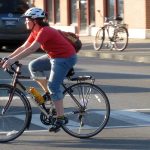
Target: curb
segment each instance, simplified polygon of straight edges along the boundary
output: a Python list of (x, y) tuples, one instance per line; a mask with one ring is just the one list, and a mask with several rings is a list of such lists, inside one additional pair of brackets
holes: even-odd
[[(105, 50), (100, 51), (96, 51), (90, 46), (93, 46), (94, 36), (81, 36), (80, 38), (83, 44), (83, 50), (82, 48), (78, 54), (78, 55), (82, 57), (93, 57), (106, 60), (115, 60), (126, 61), (133, 62), (146, 63), (150, 63), (150, 39), (129, 39), (129, 45), (136, 44), (138, 44), (134, 47), (127, 47), (127, 49), (122, 52), (112, 51), (105, 51)], [(144, 44), (149, 44), (149, 47), (145, 48), (140, 47), (139, 45), (143, 45)]]
[(113, 60), (126, 61), (133, 62), (146, 63), (150, 63), (150, 53), (147, 54), (146, 52), (145, 55), (141, 55), (140, 53), (132, 53), (128, 52), (128, 53), (123, 52), (117, 53), (119, 52), (114, 53), (116, 52), (112, 53), (114, 52), (110, 53), (112, 52), (108, 53), (110, 52), (99, 52), (92, 50), (83, 50), (82, 52), (82, 50), (77, 54), (82, 57), (86, 57), (97, 58), (105, 60)]
[[(129, 38), (129, 41), (127, 42), (132, 43), (150, 43), (150, 39), (138, 38)], [(80, 36), (81, 41), (84, 43), (91, 43), (92, 45), (92, 41), (93, 42), (95, 37), (93, 36)]]

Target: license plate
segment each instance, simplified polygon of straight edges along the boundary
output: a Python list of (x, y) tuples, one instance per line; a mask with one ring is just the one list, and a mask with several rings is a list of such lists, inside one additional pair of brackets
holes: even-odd
[(9, 26), (16, 25), (16, 21), (11, 20), (7, 20), (6, 22), (5, 20), (5, 25)]

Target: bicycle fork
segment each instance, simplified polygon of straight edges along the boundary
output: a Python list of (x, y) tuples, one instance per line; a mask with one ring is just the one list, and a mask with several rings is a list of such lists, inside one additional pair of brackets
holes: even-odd
[(3, 116), (8, 109), (12, 101), (14, 94), (15, 89), (16, 88), (12, 89), (12, 91), (10, 91), (9, 97), (8, 101), (5, 106), (2, 110), (2, 114)]
[(12, 82), (13, 90), (12, 88), (10, 92), (9, 90), (10, 94), (9, 92), (9, 97), (8, 101), (5, 106), (2, 110), (2, 114), (3, 116), (8, 109), (12, 101), (16, 87), (17, 79), (18, 74), (16, 74), (13, 76), (13, 81)]

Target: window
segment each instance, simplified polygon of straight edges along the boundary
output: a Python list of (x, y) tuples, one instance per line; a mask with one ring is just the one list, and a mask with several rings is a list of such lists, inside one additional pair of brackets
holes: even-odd
[(48, 18), (49, 22), (52, 22), (53, 20), (53, 13), (52, 9), (53, 11), (52, 6), (52, 0), (48, 0), (47, 4), (48, 8)]
[(88, 20), (87, 16), (88, 2), (87, 0), (81, 0), (80, 3), (80, 18), (81, 16), (80, 21), (80, 25), (81, 23), (80, 28), (81, 30), (85, 30), (85, 29), (87, 25), (87, 18)]
[(56, 19), (56, 23), (60, 22), (60, 0), (55, 0), (55, 13)]
[(118, 16), (119, 14), (122, 18), (124, 15), (124, 1), (122, 0), (118, 0)]
[(113, 19), (114, 13), (114, 2), (116, 1), (112, 0), (108, 0), (108, 17), (112, 17)]
[(124, 3), (123, 4), (124, 0), (108, 0), (108, 17), (112, 17), (113, 19), (113, 16), (118, 16), (119, 14), (122, 18), (123, 16), (123, 11), (124, 5), (123, 7)]
[(95, 23), (95, 0), (89, 0), (89, 10), (90, 20), (90, 24)]
[(60, 0), (48, 0), (47, 3), (48, 9), (47, 7), (48, 11), (48, 18), (49, 22), (57, 23), (60, 22)]
[(77, 15), (76, 10), (77, 4), (77, 0), (72, 0), (70, 1), (71, 5), (71, 11), (70, 9), (71, 15), (71, 24), (78, 22), (77, 21)]

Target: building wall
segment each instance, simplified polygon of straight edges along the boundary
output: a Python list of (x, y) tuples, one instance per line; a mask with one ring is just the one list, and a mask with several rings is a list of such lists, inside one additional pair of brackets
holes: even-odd
[(68, 13), (70, 13), (69, 8), (69, 0), (60, 0), (60, 22), (55, 24), (52, 24), (51, 27), (65, 31), (69, 32), (73, 32), (75, 33), (77, 29), (76, 30), (76, 26), (73, 26), (69, 24), (70, 22), (69, 18), (70, 14)]
[(150, 11), (149, 13), (148, 8), (150, 8), (150, 1), (148, 0), (124, 0), (124, 22), (128, 24), (129, 36), (131, 38), (150, 38), (149, 29), (150, 25), (150, 21), (148, 21), (150, 16)]
[(146, 9), (146, 28), (149, 29), (150, 29), (150, 0), (146, 0), (146, 7), (145, 5)]
[[(95, 0), (95, 25), (98, 26), (102, 26), (103, 25), (103, 21), (105, 20), (103, 20), (104, 12), (104, 0)], [(100, 13), (97, 12), (97, 10), (100, 10)]]
[(32, 5), (40, 8), (44, 9), (44, 6), (45, 0), (31, 0)]
[(146, 20), (145, 15), (146, 17), (145, 6), (145, 0), (124, 0), (124, 21), (127, 22), (128, 22), (128, 23), (129, 28), (133, 29), (131, 28), (144, 29), (146, 26)]
[[(150, 4), (150, 0), (124, 0), (124, 23), (128, 24), (129, 38), (150, 38), (150, 10), (149, 12)], [(95, 0), (95, 24), (88, 28), (88, 30), (89, 30), (87, 34), (91, 35), (95, 35), (99, 27), (103, 25), (104, 21), (104, 16), (106, 9), (105, 11), (106, 0)], [(58, 24), (56, 24), (52, 27), (58, 28), (64, 30), (76, 32), (76, 27), (72, 25), (69, 25), (69, 10), (68, 12), (69, 6), (69, 0), (60, 0), (60, 23)], [(35, 6), (42, 8), (44, 8), (44, 4), (46, 0), (30, 0), (33, 1)], [(97, 10), (100, 10), (100, 13), (97, 12)]]
[(68, 0), (63, 1), (65, 0), (60, 0), (60, 13), (61, 25), (63, 25), (67, 26), (68, 24), (68, 19), (69, 11), (67, 11), (69, 7), (68, 5), (69, 5), (67, 1)]
[[(96, 32), (97, 32), (98, 28), (102, 26), (104, 22), (104, 18), (105, 10), (104, 11), (105, 0), (95, 0), (95, 26), (88, 29), (91, 31), (89, 31), (90, 35), (95, 36)], [(100, 12), (98, 12), (99, 9)]]

